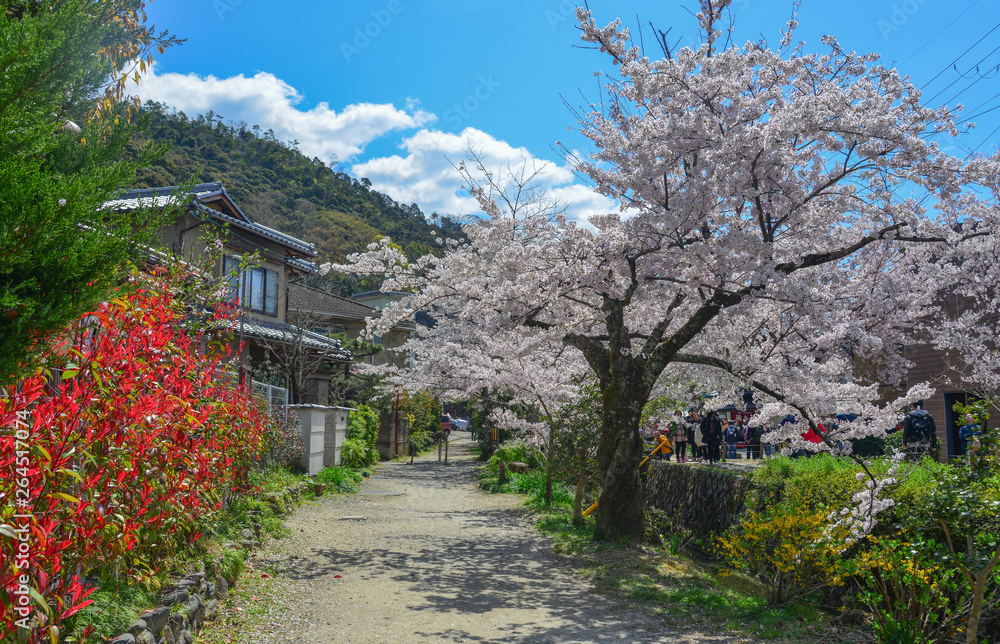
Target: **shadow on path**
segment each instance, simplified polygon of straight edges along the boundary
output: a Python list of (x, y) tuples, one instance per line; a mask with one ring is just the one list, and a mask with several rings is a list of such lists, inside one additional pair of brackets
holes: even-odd
[[(302, 508), (289, 523), (300, 535), (303, 557), (283, 573), (306, 598), (308, 628), (295, 641), (404, 642), (425, 640), (455, 642), (730, 642), (730, 638), (666, 632), (662, 621), (609, 605), (608, 599), (591, 593), (585, 583), (562, 567), (544, 540), (528, 525), (527, 514), (515, 497), (481, 493), (476, 482), (476, 464), (468, 450), (471, 441), (453, 438), (449, 458), (453, 465), (438, 464), (436, 452), (418, 459), (413, 466), (402, 462), (384, 463), (356, 496), (326, 498), (316, 506)], [(338, 520), (346, 515), (366, 517), (362, 520)]]

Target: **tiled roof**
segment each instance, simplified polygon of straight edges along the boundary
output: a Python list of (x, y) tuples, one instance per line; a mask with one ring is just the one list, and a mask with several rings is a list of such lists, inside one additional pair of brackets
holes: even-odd
[(410, 295), (410, 293), (395, 291), (389, 291), (385, 292), (377, 290), (373, 291), (369, 291), (355, 294), (351, 297), (358, 298), (369, 298), (377, 296), (395, 296), (400, 297)]
[(257, 223), (243, 221), (202, 205), (198, 203), (198, 210), (233, 227), (249, 231), (266, 238), (314, 257), (318, 255), (314, 245), (303, 241)]
[(290, 310), (307, 311), (330, 317), (346, 318), (358, 320), (378, 316), (378, 311), (374, 308), (355, 301), (302, 285), (293, 283), (288, 286), (288, 306)]
[(160, 208), (175, 204), (179, 200), (173, 195), (137, 196), (133, 196), (129, 193), (125, 193), (118, 199), (108, 201), (103, 204), (104, 208), (111, 210), (120, 210), (125, 211), (136, 210), (143, 207), (150, 208)]
[[(344, 362), (352, 361), (350, 351), (343, 349), (339, 340), (329, 338), (320, 334), (305, 330), (286, 323), (269, 323), (250, 318), (245, 318), (242, 324), (243, 335), (251, 337), (288, 344), (301, 341), (302, 346), (325, 353), (332, 360)], [(241, 322), (236, 322), (237, 333)]]
[[(221, 195), (229, 196), (220, 182), (195, 185), (188, 194), (198, 211), (235, 228), (249, 231), (306, 255), (313, 257), (319, 256), (314, 245), (263, 225), (251, 221), (230, 198), (239, 216), (234, 217), (205, 206), (201, 202), (206, 199)], [(173, 194), (180, 189), (176, 186), (140, 189), (123, 193), (118, 199), (106, 202), (103, 206), (108, 209), (121, 210), (133, 210), (143, 207), (163, 207), (178, 203), (179, 197)], [(315, 272), (315, 265), (303, 261), (301, 268), (309, 272)]]

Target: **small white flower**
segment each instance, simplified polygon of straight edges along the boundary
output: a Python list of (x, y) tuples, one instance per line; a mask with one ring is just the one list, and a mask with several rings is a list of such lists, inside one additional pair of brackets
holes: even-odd
[(61, 207), (62, 207), (67, 205), (67, 200), (65, 199), (61, 199), (58, 201), (58, 205)]

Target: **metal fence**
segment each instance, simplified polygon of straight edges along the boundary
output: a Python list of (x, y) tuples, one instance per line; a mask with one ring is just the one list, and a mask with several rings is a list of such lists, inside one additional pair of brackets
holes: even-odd
[[(251, 392), (265, 401), (274, 410), (280, 410), (287, 421), (288, 414), (289, 396), (287, 388), (275, 386), (270, 384), (251, 379), (250, 384)], [(219, 378), (233, 385), (238, 381), (238, 375), (233, 372), (224, 372)]]
[(251, 379), (251, 391), (265, 400), (272, 409), (282, 409), (287, 418), (287, 411), (289, 402), (288, 397), (288, 389), (283, 387), (279, 387)]

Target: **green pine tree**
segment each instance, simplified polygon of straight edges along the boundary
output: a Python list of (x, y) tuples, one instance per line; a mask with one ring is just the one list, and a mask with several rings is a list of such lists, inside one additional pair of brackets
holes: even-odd
[(130, 261), (137, 260), (164, 215), (153, 210), (114, 214), (100, 207), (134, 182), (135, 172), (163, 153), (162, 147), (146, 146), (136, 158), (125, 154), (130, 137), (139, 125), (131, 120), (137, 104), (125, 100), (125, 82), (145, 70), (154, 49), (162, 50), (178, 41), (145, 25), (144, 0), (0, 0), (0, 257), (0, 388), (37, 366), (46, 347), (56, 333), (107, 296)]

